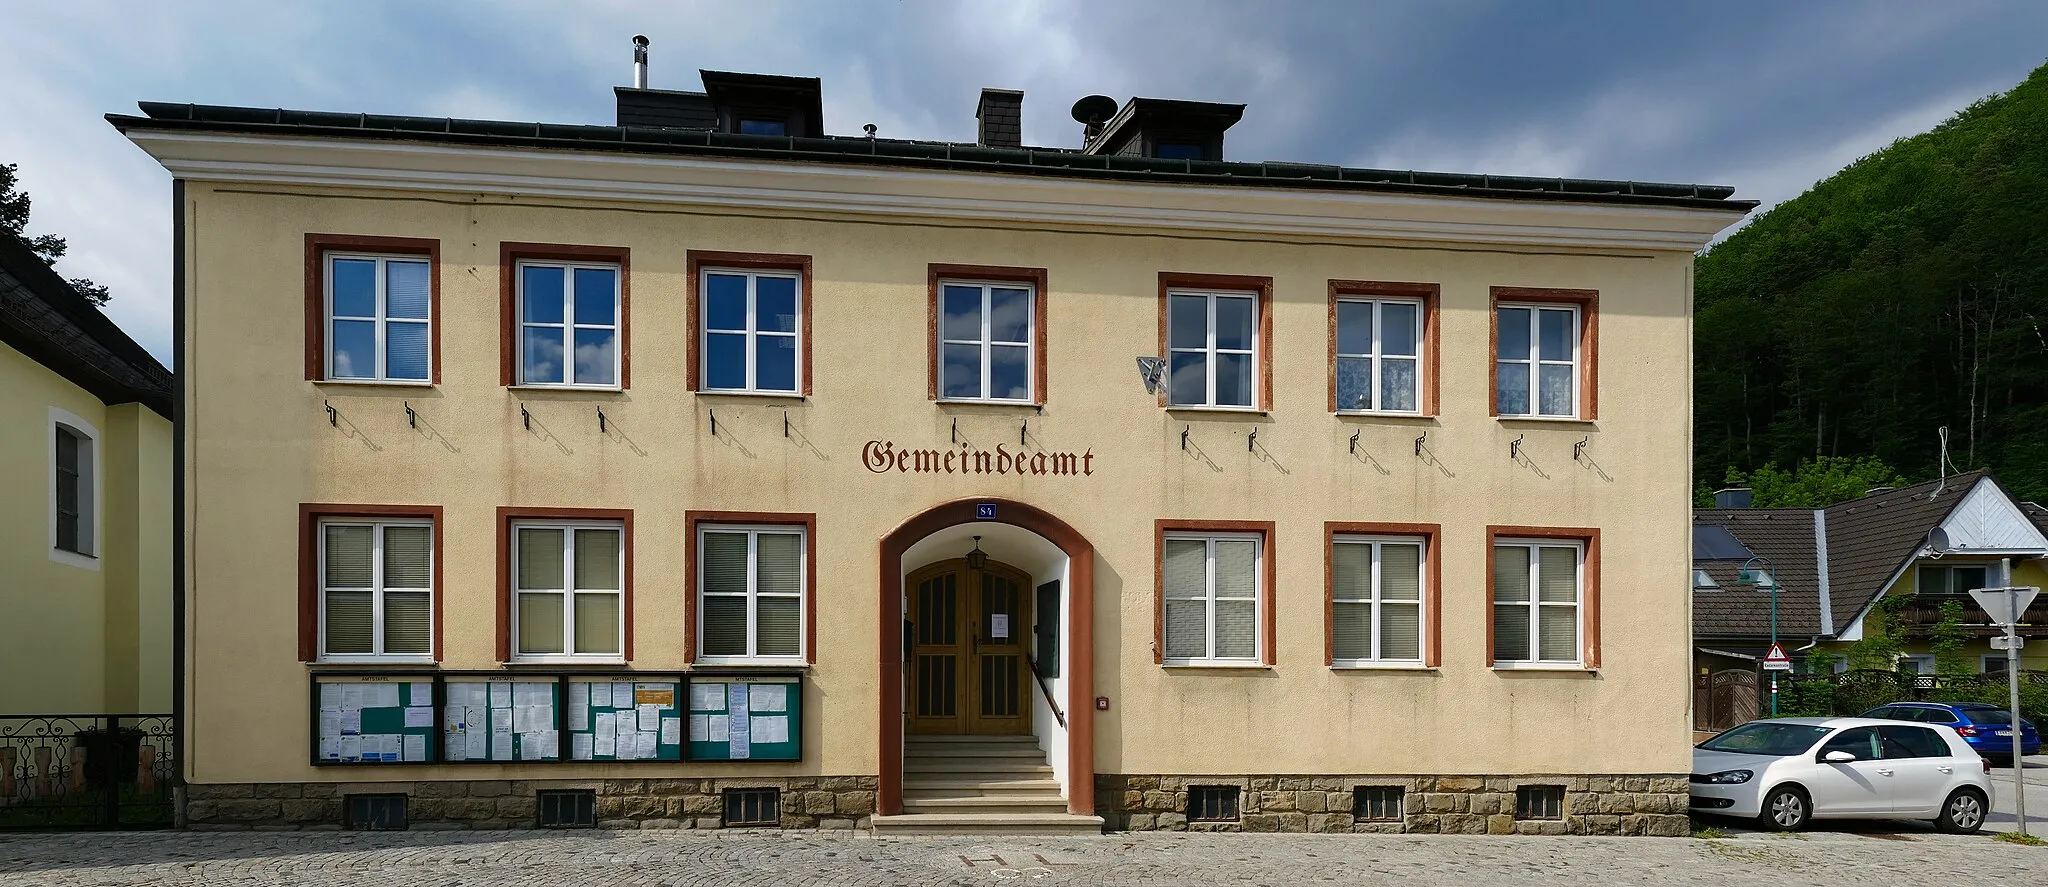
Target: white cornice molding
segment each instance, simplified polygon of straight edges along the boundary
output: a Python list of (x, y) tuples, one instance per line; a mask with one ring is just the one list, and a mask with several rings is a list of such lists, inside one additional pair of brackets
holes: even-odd
[(179, 179), (204, 182), (475, 193), (948, 220), (1350, 240), (1588, 250), (1695, 251), (1742, 216), (1735, 208), (1726, 210), (1295, 189), (1133, 183), (1041, 176), (966, 173), (826, 163), (740, 161), (669, 155), (456, 146), (397, 141), (268, 137), (137, 129), (126, 134)]

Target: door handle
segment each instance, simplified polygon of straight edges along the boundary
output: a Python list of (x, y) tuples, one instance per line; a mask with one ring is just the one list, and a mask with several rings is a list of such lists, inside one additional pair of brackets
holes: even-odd
[(1894, 771), (1891, 769), (1878, 768), (1877, 772), (1882, 775), (1889, 777), (1894, 775)]
[(1937, 767), (1938, 772), (1947, 773), (1952, 773), (1953, 769), (1948, 766), (1941, 766)]
[(978, 655), (981, 639), (977, 633), (971, 637), (971, 655)]

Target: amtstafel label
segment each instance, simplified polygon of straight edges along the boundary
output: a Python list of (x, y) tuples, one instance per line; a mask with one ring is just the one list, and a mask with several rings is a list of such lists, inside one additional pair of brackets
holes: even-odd
[(869, 440), (862, 450), (863, 465), (873, 473), (963, 474), (1092, 476), (1092, 448), (1079, 454), (1066, 451), (1012, 452), (1000, 443), (992, 451), (968, 448), (923, 449), (899, 448), (891, 441)]

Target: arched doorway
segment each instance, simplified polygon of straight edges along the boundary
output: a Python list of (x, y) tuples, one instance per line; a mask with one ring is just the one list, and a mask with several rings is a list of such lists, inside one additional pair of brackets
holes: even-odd
[(912, 633), (908, 646), (908, 681), (907, 732), (913, 735), (1030, 735), (1033, 681), (1027, 633), (1033, 621), (1030, 575), (1014, 567), (993, 560), (975, 564), (962, 557), (918, 567), (904, 582), (907, 599), (906, 629)]
[(881, 703), (878, 707), (881, 765), (878, 813), (899, 813), (902, 803), (904, 734), (906, 729), (905, 666), (913, 644), (906, 644), (905, 620), (897, 617), (906, 605), (905, 552), (936, 532), (964, 524), (985, 523), (1005, 524), (1033, 532), (1063, 552), (1068, 560), (1066, 602), (1070, 614), (1063, 628), (1064, 647), (1070, 651), (1065, 699), (1059, 700), (1067, 719), (1068, 811), (1081, 815), (1093, 814), (1093, 695), (1092, 682), (1093, 546), (1067, 523), (1031, 505), (998, 498), (973, 498), (943, 503), (908, 519), (881, 540), (879, 577), (880, 623)]

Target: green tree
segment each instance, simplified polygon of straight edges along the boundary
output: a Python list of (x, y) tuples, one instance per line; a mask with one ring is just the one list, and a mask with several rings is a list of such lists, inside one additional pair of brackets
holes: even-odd
[(1967, 675), (1975, 672), (1964, 652), (1970, 635), (1964, 627), (1965, 609), (1959, 601), (1952, 599), (1943, 602), (1938, 611), (1939, 618), (1930, 630), (1931, 642), (1930, 648), (1935, 658), (1936, 673), (1942, 675)]
[(1799, 508), (1820, 508), (1863, 496), (1873, 487), (1902, 486), (1908, 482), (1901, 474), (1876, 457), (1824, 457), (1802, 460), (1790, 471), (1779, 469), (1775, 463), (1767, 463), (1752, 471), (1729, 467), (1725, 479), (1728, 486), (1749, 487), (1752, 491), (1753, 507), (1764, 508), (1788, 507)]
[[(17, 187), (18, 166), (11, 164), (0, 164), (0, 232), (21, 239), (27, 246), (47, 263), (53, 264), (65, 254), (69, 246), (64, 238), (47, 234), (29, 238), (25, 233), (30, 216), (31, 202), (29, 195)], [(79, 293), (95, 306), (103, 306), (111, 299), (107, 288), (86, 278), (72, 278), (69, 282)]]

